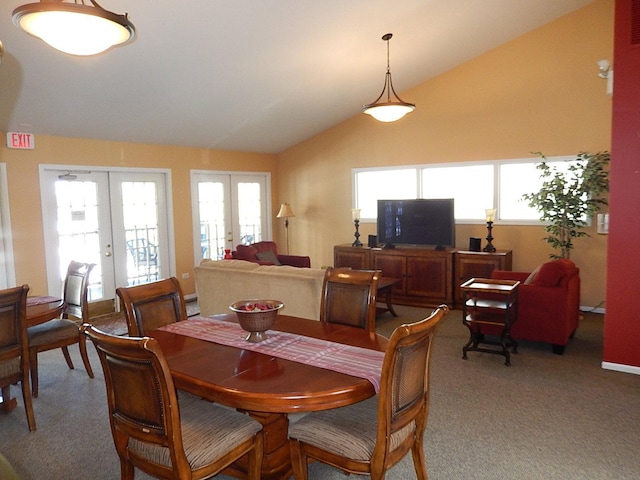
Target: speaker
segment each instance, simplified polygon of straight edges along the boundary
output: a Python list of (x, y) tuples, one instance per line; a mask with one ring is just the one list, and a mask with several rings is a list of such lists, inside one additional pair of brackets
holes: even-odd
[(377, 245), (377, 236), (375, 235), (368, 235), (368, 247), (371, 248), (375, 248)]
[(481, 250), (481, 238), (475, 237), (470, 237), (469, 242), (469, 251), (480, 252)]

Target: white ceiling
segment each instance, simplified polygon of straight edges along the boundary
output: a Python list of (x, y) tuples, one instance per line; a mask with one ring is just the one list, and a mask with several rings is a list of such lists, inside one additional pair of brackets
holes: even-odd
[(94, 57), (75, 57), (61, 53), (16, 28), (10, 19), (14, 7), (37, 0), (2, 0), (0, 8), (0, 38), (6, 51), (0, 69), (0, 130), (70, 137), (270, 153), (276, 153), (360, 113), (361, 105), (373, 101), (382, 89), (386, 67), (386, 47), (381, 35), (391, 31), (391, 66), (396, 92), (407, 90), (509, 40), (592, 2), (588, 0), (193, 0), (184, 3), (174, 0), (99, 0), (105, 9), (121, 14), (126, 12), (138, 31), (135, 42)]

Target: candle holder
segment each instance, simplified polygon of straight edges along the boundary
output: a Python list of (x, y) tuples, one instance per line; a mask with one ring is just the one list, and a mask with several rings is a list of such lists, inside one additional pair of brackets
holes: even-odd
[(485, 209), (486, 217), (487, 229), (488, 233), (486, 239), (488, 243), (483, 249), (484, 252), (494, 253), (496, 250), (495, 246), (493, 246), (492, 241), (494, 238), (492, 235), (493, 221), (494, 223), (495, 217), (496, 209)]
[(360, 210), (358, 209), (352, 209), (352, 217), (354, 222), (355, 228), (354, 236), (355, 238), (354, 242), (352, 244), (353, 247), (359, 247), (363, 246), (362, 242), (359, 239), (360, 235), (359, 230), (360, 214)]
[(486, 239), (488, 243), (487, 244), (483, 249), (484, 252), (489, 252), (491, 253), (496, 251), (496, 247), (492, 245), (492, 241), (494, 238), (492, 235), (492, 228), (493, 222), (489, 221), (487, 223), (487, 227), (488, 233)]
[(356, 247), (360, 247), (364, 244), (359, 240), (360, 235), (359, 230), (359, 221), (357, 218), (355, 221), (354, 219), (355, 230), (354, 235), (355, 239), (353, 243), (352, 242), (352, 246)]

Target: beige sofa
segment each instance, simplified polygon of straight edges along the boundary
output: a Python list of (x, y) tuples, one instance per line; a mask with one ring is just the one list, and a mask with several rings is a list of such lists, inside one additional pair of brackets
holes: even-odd
[(202, 315), (206, 316), (219, 313), (229, 313), (229, 305), (239, 300), (248, 299), (273, 299), (282, 301), (286, 307), (280, 313), (315, 320), (319, 320), (322, 289), (325, 269), (299, 268), (288, 266), (260, 265), (256, 263), (240, 260), (224, 260), (216, 261), (205, 258), (195, 269), (195, 279), (199, 306)]

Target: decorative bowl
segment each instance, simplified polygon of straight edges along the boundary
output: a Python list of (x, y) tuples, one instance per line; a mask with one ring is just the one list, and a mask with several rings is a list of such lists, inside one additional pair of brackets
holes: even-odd
[(271, 300), (251, 299), (238, 301), (229, 306), (230, 310), (235, 312), (241, 327), (249, 333), (245, 340), (253, 343), (257, 343), (267, 339), (266, 331), (273, 327), (278, 312), (284, 305), (280, 300)]

